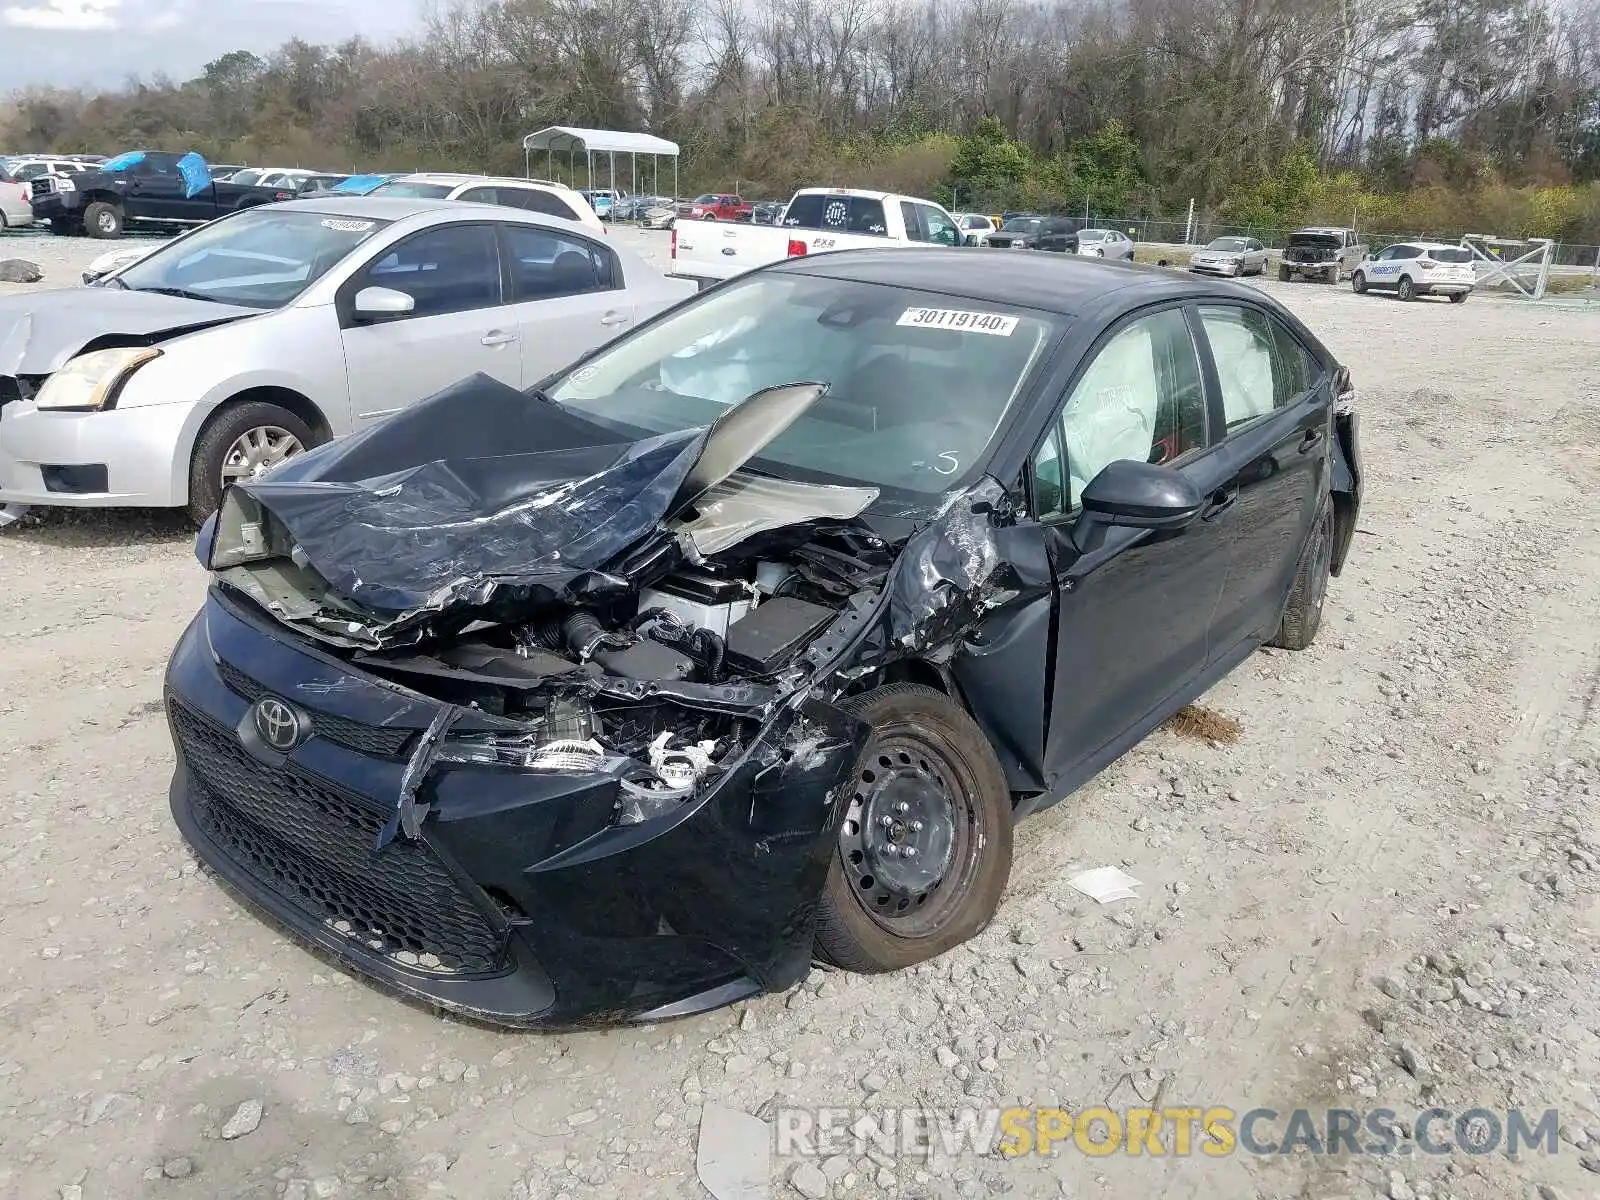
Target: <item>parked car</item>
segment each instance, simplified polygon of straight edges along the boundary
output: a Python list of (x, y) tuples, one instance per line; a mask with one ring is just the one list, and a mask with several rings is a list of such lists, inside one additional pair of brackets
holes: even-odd
[(281, 188), (257, 187), (212, 180), (200, 155), (137, 151), (112, 158), (99, 166), (72, 176), (41, 176), (31, 181), (31, 204), (35, 219), (49, 220), (53, 234), (81, 234), (104, 239), (119, 238), (128, 229), (156, 229), (201, 225), (229, 212), (294, 198), (293, 191)]
[(1014, 214), (1008, 216), (1000, 229), (990, 233), (986, 243), (989, 247), (1003, 249), (1040, 249), (1041, 238), (1050, 238), (1054, 250), (1075, 252), (1077, 225), (1073, 218)]
[(940, 955), (986, 928), (1006, 890), (1015, 821), (1061, 800), (1267, 643), (1299, 651), (1317, 636), (1330, 577), (1343, 569), (1361, 506), (1361, 472), (1349, 374), (1302, 322), (1270, 299), (1192, 277), (1085, 260), (1019, 254), (975, 272), (965, 259), (925, 248), (792, 258), (705, 294), (561, 370), (531, 396), (474, 379), (382, 426), (233, 488), (196, 547), (215, 582), (169, 663), (164, 696), (176, 751), (171, 807), (181, 833), (219, 877), (342, 965), (450, 1011), (519, 1027), (663, 1020), (794, 987), (818, 956), (855, 972), (895, 971)]
[(302, 197), (334, 192), (339, 186), (353, 177), (348, 175), (332, 173), (314, 173), (299, 179), (296, 185), (297, 195)]
[(614, 189), (585, 189), (580, 193), (596, 215), (602, 220), (610, 219), (614, 205), (622, 198), (624, 194)]
[(973, 246), (987, 245), (988, 237), (999, 227), (989, 215), (975, 213), (954, 213), (953, 216), (963, 232), (964, 245)]
[(14, 181), (28, 183), (35, 179), (49, 175), (75, 175), (94, 169), (95, 163), (64, 155), (60, 156), (17, 156), (6, 159), (1, 163)]
[(1191, 255), (1189, 269), (1195, 273), (1234, 277), (1265, 274), (1269, 254), (1263, 244), (1254, 238), (1242, 236), (1226, 236), (1213, 239), (1207, 246)]
[(677, 205), (669, 200), (645, 207), (640, 219), (641, 226), (646, 229), (673, 229), (677, 218)]
[[(1136, 244), (1121, 230), (1097, 228), (1085, 228), (1077, 231), (1074, 237), (1074, 251), (1079, 255), (1104, 258), (1116, 261), (1133, 262)], [(1041, 249), (1050, 248), (1041, 244)]]
[(208, 164), (208, 172), (213, 180), (221, 181), (230, 180), (236, 173), (248, 169), (242, 164)]
[(576, 221), (603, 236), (606, 230), (598, 215), (583, 200), (581, 194), (561, 185), (524, 179), (444, 173), (417, 173), (397, 177), (376, 186), (366, 194), (396, 198), (423, 198), (494, 204)]
[(1303, 278), (1314, 278), (1330, 284), (1336, 284), (1350, 275), (1351, 271), (1366, 257), (1367, 249), (1353, 229), (1317, 227), (1300, 230), (1290, 235), (1280, 258), (1278, 277), (1283, 282)]
[(30, 199), (31, 193), (28, 183), (13, 178), (4, 166), (0, 166), (0, 233), (9, 228), (21, 228), (33, 224), (33, 213)]
[(774, 225), (779, 223), (786, 205), (781, 201), (758, 201), (753, 204), (750, 220), (753, 224)]
[(92, 286), (0, 298), (0, 344), (20, 351), (0, 364), (0, 398), (10, 397), (0, 421), (0, 504), (184, 507), (198, 520), (214, 510), (223, 487), (337, 435), (360, 430), (463, 377), (479, 371), (514, 387), (531, 384), (574, 357), (690, 293), (623, 247), (611, 247), (585, 225), (518, 210), (428, 200), (326, 196), (241, 211), (172, 241)]
[(710, 225), (686, 219), (673, 230), (672, 273), (696, 280), (701, 286), (786, 258), (849, 248), (909, 247), (929, 243), (944, 246), (960, 246), (963, 238), (954, 218), (933, 202), (889, 193), (851, 189), (810, 188), (798, 191), (785, 208), (781, 225), (774, 227), (721, 223)]
[(717, 221), (737, 221), (742, 217), (749, 219), (754, 207), (740, 196), (733, 194), (702, 194), (679, 209), (679, 216), (688, 220)]
[(1408, 301), (1427, 295), (1444, 295), (1454, 304), (1465, 303), (1476, 283), (1471, 251), (1462, 245), (1423, 241), (1393, 244), (1364, 259), (1351, 274), (1351, 289), (1359, 294), (1369, 291), (1394, 291), (1400, 299)]

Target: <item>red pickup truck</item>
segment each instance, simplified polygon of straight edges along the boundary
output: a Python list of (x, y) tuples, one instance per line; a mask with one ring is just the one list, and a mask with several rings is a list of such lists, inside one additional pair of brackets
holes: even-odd
[(678, 216), (683, 219), (714, 221), (750, 221), (753, 210), (753, 204), (745, 201), (741, 196), (730, 194), (704, 194), (685, 205), (680, 206)]

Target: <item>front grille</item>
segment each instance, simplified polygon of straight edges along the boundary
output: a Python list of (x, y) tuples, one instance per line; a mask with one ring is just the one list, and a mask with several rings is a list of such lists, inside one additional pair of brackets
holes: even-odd
[(427, 842), (398, 838), (380, 852), (372, 848), (388, 814), (292, 765), (269, 767), (246, 752), (234, 733), (171, 697), (168, 709), (180, 751), (194, 782), (189, 798), (202, 831), (232, 864), (287, 901), (313, 925), (333, 929), (369, 952), (388, 957), (410, 969), (442, 976), (489, 975), (503, 968), (504, 939), (482, 910), (468, 897)]
[[(367, 725), (341, 717), (311, 710), (311, 733), (359, 753), (381, 758), (400, 759), (407, 757), (408, 748), (417, 731), (409, 729)], [(229, 688), (252, 703), (269, 690), (228, 662), (218, 662), (219, 672)]]
[(46, 176), (40, 176), (31, 181), (30, 186), (31, 195), (36, 197), (49, 194), (54, 190), (53, 181)]

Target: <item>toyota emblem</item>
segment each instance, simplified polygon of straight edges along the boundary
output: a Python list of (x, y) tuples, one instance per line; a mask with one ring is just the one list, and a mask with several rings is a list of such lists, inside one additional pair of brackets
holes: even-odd
[(278, 751), (287, 751), (292, 749), (301, 741), (304, 731), (301, 717), (289, 704), (272, 697), (264, 697), (254, 705), (253, 722), (256, 732), (267, 745)]

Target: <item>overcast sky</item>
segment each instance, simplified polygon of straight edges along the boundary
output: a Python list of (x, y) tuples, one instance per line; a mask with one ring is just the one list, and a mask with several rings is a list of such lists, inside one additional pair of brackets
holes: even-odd
[(379, 43), (412, 29), (419, 22), (419, 0), (0, 0), (0, 94), (33, 84), (76, 85), (118, 85), (130, 74), (148, 75), (162, 71), (180, 80), (196, 73), (205, 63), (235, 48), (264, 53), (294, 35), (312, 42), (335, 42), (357, 34)]

